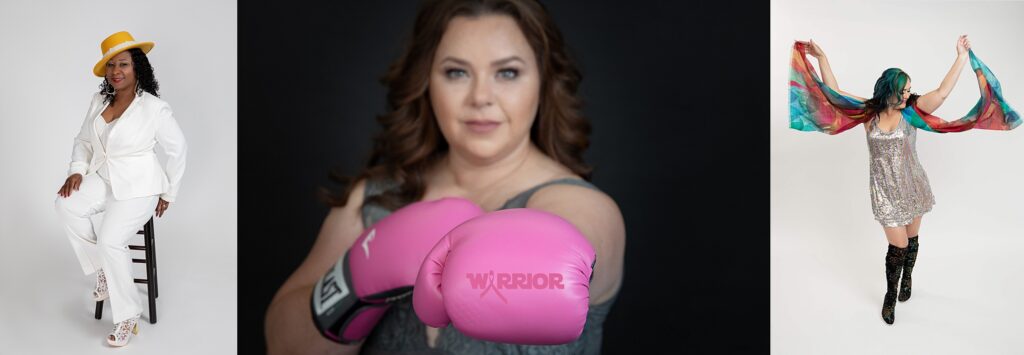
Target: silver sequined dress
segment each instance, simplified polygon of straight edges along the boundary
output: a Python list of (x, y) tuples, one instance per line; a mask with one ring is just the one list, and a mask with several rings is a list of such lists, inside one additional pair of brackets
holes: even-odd
[(883, 131), (878, 125), (877, 115), (872, 121), (867, 137), (870, 154), (870, 187), (872, 207), (875, 218), (885, 227), (896, 227), (910, 224), (914, 218), (930, 211), (935, 202), (930, 188), (928, 179), (918, 159), (915, 146), (917, 129), (901, 118), (896, 127), (890, 132)]

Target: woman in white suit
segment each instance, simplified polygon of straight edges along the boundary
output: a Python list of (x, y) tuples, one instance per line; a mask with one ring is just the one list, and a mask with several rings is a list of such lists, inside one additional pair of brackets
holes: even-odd
[[(94, 68), (94, 75), (104, 78), (100, 92), (94, 95), (79, 133), (75, 139), (68, 177), (58, 192), (56, 208), (85, 275), (96, 273), (97, 281), (92, 297), (98, 301), (110, 298), (115, 328), (106, 338), (111, 346), (124, 346), (138, 330), (138, 320), (143, 310), (142, 298), (134, 284), (127, 242), (155, 213), (159, 218), (175, 200), (185, 166), (186, 142), (168, 104), (158, 97), (158, 84), (146, 55), (153, 46), (153, 42), (136, 42), (128, 32), (118, 32), (105, 39), (100, 46), (103, 56)], [(101, 227), (95, 231), (89, 216), (104, 212)], [(158, 143), (167, 157), (165, 165), (161, 166), (154, 149)]]

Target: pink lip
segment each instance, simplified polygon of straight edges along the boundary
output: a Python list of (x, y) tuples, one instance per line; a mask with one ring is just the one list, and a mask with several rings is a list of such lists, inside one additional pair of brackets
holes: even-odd
[(491, 131), (497, 128), (501, 123), (496, 121), (478, 120), (470, 120), (464, 122), (469, 129), (471, 131), (475, 133), (486, 133)]

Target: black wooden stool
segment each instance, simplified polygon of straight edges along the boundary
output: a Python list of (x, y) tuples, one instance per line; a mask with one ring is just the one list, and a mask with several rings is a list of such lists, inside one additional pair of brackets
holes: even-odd
[[(147, 284), (147, 292), (149, 307), (149, 320), (151, 324), (155, 324), (157, 320), (156, 308), (155, 301), (158, 296), (157, 268), (154, 235), (153, 218), (151, 217), (141, 230), (136, 233), (144, 236), (144, 245), (129, 245), (129, 250), (141, 250), (145, 252), (145, 258), (132, 258), (133, 263), (144, 263), (146, 267), (147, 279), (134, 279), (135, 283)], [(96, 301), (95, 319), (101, 319), (104, 301)]]

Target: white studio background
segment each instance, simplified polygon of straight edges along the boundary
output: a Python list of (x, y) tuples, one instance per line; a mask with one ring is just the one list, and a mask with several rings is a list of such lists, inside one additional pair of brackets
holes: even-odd
[[(842, 90), (870, 98), (874, 83), (885, 68), (899, 67), (911, 75), (913, 91), (923, 94), (937, 87), (955, 60), (957, 36), (967, 34), (977, 56), (995, 73), (1011, 106), (1024, 114), (1024, 2), (818, 1), (792, 0), (771, 2), (771, 345), (772, 353), (1019, 353), (1024, 347), (1024, 338), (1019, 338), (1020, 319), (1024, 319), (1024, 277), (1024, 218), (1020, 213), (1024, 197), (1020, 183), (1024, 178), (1024, 129), (940, 134), (918, 131), (917, 150), (937, 201), (932, 211), (924, 216), (912, 300), (897, 305), (895, 325), (886, 325), (879, 316), (885, 288), (883, 261), (887, 244), (882, 228), (873, 218), (869, 197), (867, 144), (863, 128), (859, 126), (835, 136), (788, 129), (788, 80), (793, 40), (813, 39), (824, 49)], [(961, 118), (980, 97), (976, 77), (967, 63), (955, 89), (935, 115), (950, 120)]]
[[(152, 354), (207, 354), (236, 352), (237, 134), (237, 14), (235, 1), (56, 1), (4, 0), (0, 4), (0, 67), (4, 83), (0, 88), (0, 354), (104, 354), (110, 351), (103, 338), (113, 327), (108, 301), (102, 320), (93, 320), (90, 294), (95, 278), (83, 275), (53, 210), (56, 193), (66, 177), (74, 137), (80, 128), (92, 94), (96, 92), (101, 81), (90, 70), (101, 57), (99, 43), (110, 34), (127, 29), (137, 40), (156, 42), (149, 55), (164, 100), (169, 102), (189, 144), (187, 166), (178, 198), (155, 224), (160, 286), (157, 324), (148, 324), (148, 304), (140, 325), (140, 332), (122, 352)], [(136, 277), (146, 277), (142, 264), (135, 264)], [(140, 236), (132, 244), (142, 243)]]

